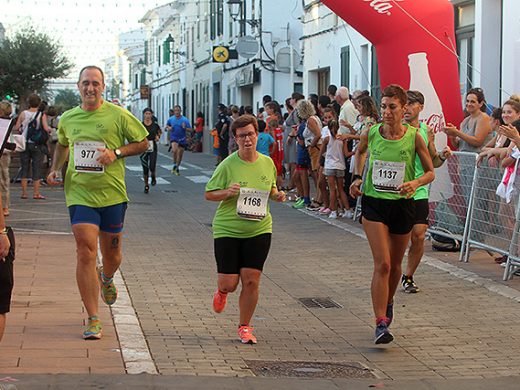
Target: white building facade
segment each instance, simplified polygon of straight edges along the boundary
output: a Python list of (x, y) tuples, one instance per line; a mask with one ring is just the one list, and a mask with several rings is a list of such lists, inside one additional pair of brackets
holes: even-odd
[[(152, 107), (160, 123), (164, 125), (169, 115), (169, 109), (178, 104), (192, 122), (198, 112), (202, 112), (206, 121), (204, 151), (211, 150), (211, 140), (208, 134), (216, 118), (216, 107), (218, 103), (252, 106), (255, 113), (261, 105), (263, 95), (270, 95), (281, 104), (293, 92), (325, 94), (329, 84), (346, 85), (351, 91), (368, 89), (377, 99), (381, 90), (376, 54), (371, 43), (317, 0), (220, 0), (196, 1), (177, 0), (149, 11), (140, 19), (144, 27), (142, 44), (123, 48), (124, 53), (118, 78), (124, 82), (121, 88), (123, 104), (139, 117), (145, 107)], [(520, 92), (520, 67), (516, 66), (520, 59), (520, 22), (516, 16), (520, 11), (520, 2), (516, 0), (452, 0), (455, 15), (456, 47), (459, 58), (461, 105), (465, 92), (472, 87), (483, 87), (489, 104), (498, 106), (514, 93)], [(223, 46), (231, 51), (231, 59), (224, 63), (213, 62), (213, 47)], [(239, 56), (233, 57), (233, 50), (239, 51)]]
[[(262, 104), (263, 95), (268, 95), (281, 103), (294, 91), (302, 91), (301, 38), (303, 32), (301, 23), (302, 5), (300, 0), (281, 1), (273, 0), (230, 0), (184, 1), (178, 0), (147, 12), (140, 21), (144, 25), (145, 35), (140, 56), (134, 47), (134, 54), (127, 53), (130, 84), (123, 103), (139, 118), (143, 109), (149, 105), (154, 111), (160, 124), (164, 125), (169, 115), (169, 109), (179, 104), (188, 118), (194, 122), (197, 113), (202, 111), (206, 122), (204, 146), (205, 151), (211, 150), (209, 131), (216, 119), (216, 108), (219, 103), (251, 106), (255, 112)], [(221, 63), (213, 61), (213, 49), (219, 46), (229, 49), (231, 56), (227, 62)]]

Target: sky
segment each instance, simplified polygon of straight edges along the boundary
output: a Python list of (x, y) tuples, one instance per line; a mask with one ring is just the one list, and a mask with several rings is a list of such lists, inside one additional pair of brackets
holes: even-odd
[(61, 44), (65, 53), (75, 65), (74, 72), (86, 65), (94, 64), (101, 66), (104, 58), (117, 55), (117, 34), (141, 28), (139, 21), (148, 11), (156, 7), (171, 2), (171, 0), (46, 0), (0, 0), (0, 21), (6, 30), (7, 37), (21, 27), (31, 24), (38, 32), (44, 32)]

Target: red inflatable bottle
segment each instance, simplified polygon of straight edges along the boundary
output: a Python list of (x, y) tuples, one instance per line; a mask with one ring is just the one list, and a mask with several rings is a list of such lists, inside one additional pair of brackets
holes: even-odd
[(430, 124), (436, 132), (436, 145), (439, 149), (447, 144), (447, 136), (440, 130), (445, 122), (460, 123), (463, 118), (454, 30), (454, 17), (453, 6), (449, 0), (321, 0), (324, 4), (375, 45), (382, 87), (395, 83), (407, 88), (420, 90), (425, 96), (425, 117), (420, 118)]

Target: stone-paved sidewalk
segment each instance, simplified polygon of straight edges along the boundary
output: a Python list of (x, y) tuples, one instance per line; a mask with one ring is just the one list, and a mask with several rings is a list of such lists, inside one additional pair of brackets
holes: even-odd
[(100, 308), (100, 315), (103, 325), (104, 337), (97, 341), (86, 341), (81, 338), (87, 316), (84, 310), (75, 280), (75, 243), (70, 231), (62, 190), (58, 189), (42, 189), (47, 196), (46, 200), (19, 200), (18, 186), (13, 185), (11, 213), (6, 223), (15, 227), (17, 254), (15, 262), (15, 286), (11, 310), (7, 317), (6, 333), (0, 345), (0, 373), (18, 374), (27, 373), (104, 373), (120, 374), (125, 372), (125, 367), (122, 359), (118, 340), (109, 308), (101, 303)]

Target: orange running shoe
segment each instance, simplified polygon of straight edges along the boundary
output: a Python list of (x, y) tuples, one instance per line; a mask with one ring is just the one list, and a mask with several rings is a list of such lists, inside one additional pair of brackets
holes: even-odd
[(252, 333), (252, 332), (254, 328), (249, 326), (244, 325), (239, 327), (238, 332), (239, 337), (242, 343), (247, 344), (254, 344), (258, 343), (256, 338)]
[(226, 305), (227, 299), (227, 293), (223, 293), (218, 289), (217, 289), (213, 297), (213, 310), (217, 313), (221, 313), (224, 309)]

